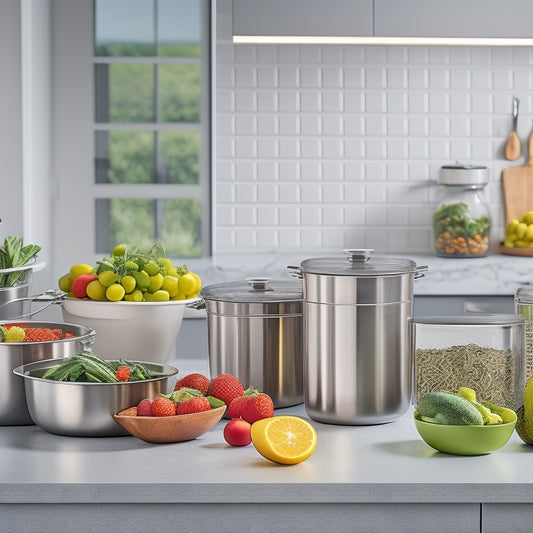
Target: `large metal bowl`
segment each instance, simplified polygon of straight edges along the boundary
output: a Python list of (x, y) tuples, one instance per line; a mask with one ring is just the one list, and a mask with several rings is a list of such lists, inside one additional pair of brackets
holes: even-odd
[(94, 343), (95, 331), (85, 326), (69, 323), (42, 322), (32, 321), (10, 321), (9, 323), (23, 327), (44, 328), (54, 329), (59, 328), (65, 333), (72, 333), (74, 337), (53, 341), (31, 342), (0, 342), (0, 426), (9, 425), (28, 425), (33, 424), (27, 406), (23, 379), (12, 372), (15, 367), (42, 360), (64, 358), (90, 348)]
[(157, 376), (152, 379), (132, 382), (108, 383), (80, 382), (62, 382), (41, 378), (45, 371), (62, 363), (64, 360), (51, 359), (23, 365), (14, 369), (13, 373), (24, 379), (26, 399), (30, 415), (35, 424), (48, 432), (61, 435), (87, 437), (120, 436), (129, 434), (114, 420), (113, 415), (124, 409), (136, 405), (144, 398), (153, 398), (161, 392), (167, 394), (172, 391), (178, 371), (175, 367), (163, 364), (140, 362)]

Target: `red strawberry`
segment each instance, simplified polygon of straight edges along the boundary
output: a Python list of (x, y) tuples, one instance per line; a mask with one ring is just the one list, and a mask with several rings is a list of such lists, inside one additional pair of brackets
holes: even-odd
[(185, 387), (198, 390), (205, 396), (207, 392), (209, 384), (209, 379), (205, 376), (199, 373), (193, 373), (188, 375), (177, 381), (174, 390), (178, 390)]
[(208, 399), (202, 395), (198, 397), (194, 397), (188, 400), (181, 402), (177, 404), (176, 413), (178, 415), (194, 413), (210, 410), (211, 406)]
[(152, 402), (152, 416), (159, 416), (157, 417), (166, 416), (174, 416), (176, 413), (176, 405), (173, 401), (168, 398), (162, 397), (156, 397)]
[(124, 382), (128, 381), (128, 380), (130, 376), (130, 369), (126, 366), (119, 366), (116, 371), (116, 376), (119, 381), (123, 381)]
[(233, 446), (248, 446), (251, 442), (251, 424), (242, 419), (238, 418), (230, 421), (225, 425), (223, 432), (224, 438), (229, 445)]
[(244, 392), (244, 387), (237, 377), (227, 373), (223, 373), (212, 379), (209, 385), (208, 392), (207, 394), (216, 398), (224, 402), (228, 407), (232, 400), (238, 397), (243, 396)]
[(229, 418), (241, 418), (243, 409), (245, 404), (253, 397), (257, 396), (259, 394), (256, 388), (250, 387), (244, 391), (243, 396), (238, 397), (232, 400), (228, 407), (227, 414)]
[(142, 399), (137, 406), (137, 416), (152, 416), (152, 404), (150, 400), (148, 399)]
[(266, 418), (274, 417), (274, 406), (271, 397), (265, 393), (260, 393), (256, 396), (250, 397), (242, 406), (241, 417), (251, 424), (257, 421)]

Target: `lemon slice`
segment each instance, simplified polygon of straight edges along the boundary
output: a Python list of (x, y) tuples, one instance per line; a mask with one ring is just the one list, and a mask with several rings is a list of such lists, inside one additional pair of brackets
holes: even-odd
[(295, 416), (285, 415), (280, 415), (260, 420), (252, 424), (251, 432), (252, 442), (257, 451), (266, 458), (274, 462), (284, 464), (297, 464), (308, 458), (316, 448), (317, 442), (317, 433), (313, 426), (305, 420)]

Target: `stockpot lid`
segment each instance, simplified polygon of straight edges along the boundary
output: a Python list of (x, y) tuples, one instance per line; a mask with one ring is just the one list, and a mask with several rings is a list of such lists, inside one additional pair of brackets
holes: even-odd
[(407, 259), (388, 257), (372, 256), (374, 249), (343, 249), (344, 256), (313, 258), (302, 261), (301, 266), (302, 273), (337, 276), (388, 276), (412, 273), (416, 273), (420, 270), (414, 261)]
[(205, 300), (207, 312), (214, 315), (220, 315), (242, 317), (264, 317), (301, 316), (303, 309), (303, 285), (301, 280), (287, 279), (277, 279), (254, 277), (242, 281), (228, 282), (207, 286), (200, 290), (200, 296)]

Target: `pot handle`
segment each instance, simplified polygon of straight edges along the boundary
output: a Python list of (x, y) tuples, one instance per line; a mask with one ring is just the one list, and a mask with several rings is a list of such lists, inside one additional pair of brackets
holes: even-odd
[(426, 272), (428, 269), (428, 265), (420, 265), (422, 266), (417, 266), (414, 275), (414, 280), (424, 277), (425, 274), (423, 273)]
[(299, 279), (303, 279), (303, 274), (301, 268), (298, 266), (292, 266), (290, 265), (286, 267), (292, 277)]
[(186, 308), (198, 310), (202, 310), (206, 309), (205, 299), (199, 297), (191, 302), (190, 302), (185, 305)]
[(36, 310), (18, 317), (11, 318), (8, 320), (14, 320), (27, 319), (53, 305), (62, 303), (66, 295), (65, 292), (53, 289), (49, 289), (43, 293), (27, 297), (13, 299), (0, 305), (0, 308), (13, 303), (25, 301), (38, 302), (47, 302), (44, 306)]

